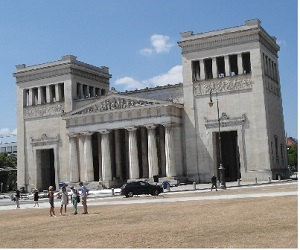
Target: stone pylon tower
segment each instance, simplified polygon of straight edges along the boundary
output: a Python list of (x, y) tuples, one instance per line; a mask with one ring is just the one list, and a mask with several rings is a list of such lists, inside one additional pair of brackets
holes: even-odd
[[(224, 167), (227, 181), (233, 181), (240, 178), (254, 180), (254, 178), (267, 180), (269, 176), (275, 180), (279, 175), (288, 176), (284, 124), (278, 65), (278, 55), (279, 47), (276, 43), (276, 39), (268, 34), (261, 26), (260, 19), (245, 21), (245, 25), (205, 33), (195, 34), (188, 32), (181, 33), (181, 40), (179, 44), (182, 50), (184, 109), (184, 131), (185, 137), (186, 171), (187, 177), (192, 177), (196, 181), (210, 181), (210, 177), (214, 174), (218, 175), (221, 160)], [(211, 101), (215, 104), (211, 107), (207, 104)], [(219, 127), (221, 132), (221, 142), (219, 138)]]

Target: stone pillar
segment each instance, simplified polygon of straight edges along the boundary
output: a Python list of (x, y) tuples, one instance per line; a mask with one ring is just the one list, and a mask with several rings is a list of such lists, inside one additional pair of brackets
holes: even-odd
[(111, 159), (110, 146), (109, 135), (110, 131), (108, 130), (102, 130), (98, 132), (102, 133), (101, 134), (101, 143), (102, 161), (102, 181), (111, 181), (112, 179)]
[(46, 101), (47, 103), (51, 103), (52, 101), (52, 97), (53, 99), (50, 85), (47, 85), (46, 88)]
[(159, 126), (159, 130), (160, 146), (159, 144), (160, 150), (160, 162), (161, 174), (162, 176), (166, 176), (166, 163), (165, 146), (165, 135), (164, 126)]
[(33, 90), (31, 87), (29, 90), (29, 103), (28, 101), (29, 106), (32, 106), (33, 104), (33, 97), (34, 99), (33, 94)]
[(218, 78), (217, 70), (217, 66), (216, 57), (212, 58), (212, 70), (213, 78)]
[(203, 59), (201, 59), (199, 60), (200, 68), (200, 80), (205, 80), (205, 74), (204, 63)]
[(97, 137), (98, 147), (98, 151), (99, 167), (99, 181), (102, 180), (102, 158), (101, 143), (101, 135), (99, 132)]
[(75, 134), (68, 134), (69, 138), (69, 181), (72, 182), (79, 182), (79, 168), (78, 163), (77, 148), (76, 144), (77, 140), (77, 135)]
[(125, 128), (128, 130), (129, 134), (129, 179), (138, 179), (139, 177), (139, 171), (138, 156), (137, 141), (136, 136), (136, 132), (137, 128), (133, 127), (129, 127), (131, 128)]
[(142, 159), (142, 177), (144, 178), (148, 178), (149, 176), (148, 154), (147, 151), (148, 151), (147, 146), (147, 131), (145, 127), (141, 127), (141, 141)]
[(81, 84), (79, 84), (79, 98), (82, 99), (84, 98), (83, 87), (83, 85)]
[(38, 87), (38, 97), (37, 104), (42, 104), (42, 87)]
[(87, 132), (82, 134), (85, 136), (84, 145), (84, 161), (85, 177), (84, 181), (89, 182), (94, 181), (94, 176), (93, 163), (92, 144), (92, 140), (91, 138), (92, 132)]
[(238, 75), (242, 75), (243, 73), (243, 65), (242, 58), (242, 54), (238, 54), (237, 58), (238, 56)]
[(62, 100), (62, 98), (61, 85), (59, 84), (55, 84), (55, 90), (56, 102), (58, 102)]
[(156, 126), (154, 125), (146, 125), (146, 127), (148, 131), (148, 154), (149, 172), (149, 178), (151, 178), (155, 175), (157, 175), (159, 174), (158, 167), (157, 146), (156, 141), (156, 137), (155, 130)]
[(229, 55), (225, 55), (227, 56), (224, 56), (225, 64), (225, 76), (230, 76), (230, 68)]
[(79, 179), (80, 181), (84, 181), (85, 176), (85, 172), (84, 165), (85, 167), (84, 158), (84, 142), (85, 138), (81, 133), (78, 138), (78, 142), (79, 156), (79, 171), (80, 175), (78, 176), (80, 177)]
[(173, 135), (172, 124), (164, 124), (165, 128), (165, 145), (166, 163), (166, 173), (167, 177), (172, 177), (176, 176), (175, 160), (174, 145), (174, 140)]
[(120, 140), (120, 132), (117, 128), (115, 131), (114, 129), (115, 139), (115, 157), (116, 167), (115, 165), (116, 171), (116, 177), (122, 179), (123, 179), (122, 176), (121, 159), (121, 152), (120, 145), (121, 147)]

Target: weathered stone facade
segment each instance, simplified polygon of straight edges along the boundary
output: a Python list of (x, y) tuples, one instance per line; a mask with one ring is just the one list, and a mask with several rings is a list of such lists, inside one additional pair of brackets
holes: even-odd
[[(208, 182), (213, 174), (218, 175), (218, 169), (221, 153), (227, 181), (242, 179), (264, 179), (288, 176), (281, 95), (279, 78), (277, 53), (279, 49), (275, 39), (267, 34), (261, 26), (259, 20), (251, 20), (238, 27), (198, 34), (187, 32), (181, 34), (182, 40), (178, 43), (182, 50), (183, 83), (134, 91), (118, 92), (114, 89), (109, 90), (110, 75), (107, 67), (96, 67), (79, 61), (73, 56), (65, 56), (59, 61), (34, 66), (18, 65), (16, 74), (18, 103), (18, 186), (25, 186), (29, 189), (35, 187), (40, 189), (63, 182), (74, 183), (81, 181), (90, 183), (100, 181), (102, 185), (109, 187), (119, 186), (128, 180), (137, 179), (147, 179), (151, 181), (155, 175), (163, 179), (183, 181)], [(218, 106), (221, 113), (218, 121), (216, 105), (211, 108), (208, 104), (211, 98)], [(219, 124), (222, 141), (219, 153)]]

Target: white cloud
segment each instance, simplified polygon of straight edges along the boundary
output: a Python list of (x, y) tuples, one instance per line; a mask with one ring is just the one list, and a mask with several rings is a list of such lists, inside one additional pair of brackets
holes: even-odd
[(9, 128), (1, 128), (0, 131), (0, 136), (6, 137), (7, 136), (16, 135), (17, 133), (17, 129), (15, 129), (12, 131), (11, 132)]
[(114, 85), (119, 87), (123, 90), (120, 91), (127, 90), (131, 90), (140, 89), (144, 88), (149, 87), (161, 86), (169, 84), (173, 85), (183, 81), (182, 76), (182, 67), (181, 65), (177, 65), (173, 67), (172, 67), (169, 71), (142, 81), (135, 80), (134, 78), (126, 76), (115, 81)]
[(278, 45), (284, 47), (282, 46), (287, 46), (287, 44), (285, 40), (277, 40), (276, 42)]
[(136, 80), (131, 77), (126, 76), (126, 77), (121, 78), (116, 80), (114, 84), (114, 85), (119, 86), (123, 89), (127, 90), (131, 90), (143, 88), (147, 87), (144, 83)]
[(178, 65), (173, 67), (166, 73), (164, 73), (157, 76), (156, 76), (144, 81), (148, 84), (146, 85), (155, 86), (161, 86), (169, 84), (176, 84), (180, 82), (182, 82), (182, 66), (180, 65)]
[(175, 45), (171, 43), (169, 43), (169, 36), (157, 34), (155, 34), (150, 37), (151, 46), (153, 47), (149, 48), (146, 48), (142, 49), (139, 51), (141, 55), (146, 55), (146, 56), (150, 55), (154, 53), (158, 54), (162, 53), (166, 53), (170, 51), (171, 47)]

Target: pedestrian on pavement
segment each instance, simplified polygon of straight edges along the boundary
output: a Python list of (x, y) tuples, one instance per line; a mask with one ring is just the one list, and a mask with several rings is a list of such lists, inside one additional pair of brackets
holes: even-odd
[(50, 218), (52, 216), (56, 217), (54, 209), (54, 188), (53, 186), (49, 186), (49, 192), (48, 194), (50, 206), (50, 216), (49, 214)]
[(83, 214), (88, 214), (87, 207), (87, 199), (88, 191), (89, 191), (86, 187), (81, 181), (79, 184), (79, 185), (81, 188), (81, 195), (82, 203), (84, 210)]
[(66, 190), (66, 186), (63, 186), (61, 192), (60, 197), (61, 195), (61, 200), (60, 215), (62, 215), (63, 208), (64, 208), (64, 212), (66, 215), (66, 209), (69, 202), (68, 194)]
[(75, 186), (72, 186), (70, 187), (72, 192), (71, 194), (71, 198), (73, 206), (73, 214), (76, 215), (78, 213), (77, 208), (79, 195), (78, 190), (73, 187)]
[(211, 179), (212, 183), (211, 190), (211, 192), (214, 187), (216, 188), (216, 191), (218, 191), (217, 188), (217, 179), (215, 175), (213, 175)]
[(39, 207), (39, 202), (38, 204), (39, 196), (39, 191), (36, 189), (35, 188), (34, 195), (34, 206), (35, 208), (37, 204), (37, 207)]
[(16, 205), (17, 207), (15, 208), (20, 208), (20, 202), (19, 204), (20, 196), (20, 191), (17, 189), (16, 188), (16, 193), (15, 197), (16, 201)]

